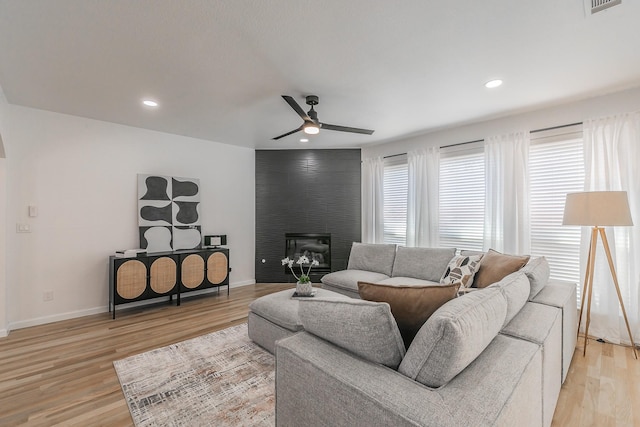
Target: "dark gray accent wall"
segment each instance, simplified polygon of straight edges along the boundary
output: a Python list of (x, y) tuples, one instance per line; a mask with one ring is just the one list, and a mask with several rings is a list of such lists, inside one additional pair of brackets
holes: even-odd
[[(330, 233), (332, 238), (331, 258), (333, 271), (346, 268), (352, 242), (361, 240), (361, 156), (360, 149), (342, 150), (255, 150), (256, 208), (256, 261), (255, 274), (257, 283), (296, 282), (294, 277), (285, 273), (281, 263), (285, 249), (285, 233)], [(321, 275), (312, 275), (313, 282), (318, 283)]]

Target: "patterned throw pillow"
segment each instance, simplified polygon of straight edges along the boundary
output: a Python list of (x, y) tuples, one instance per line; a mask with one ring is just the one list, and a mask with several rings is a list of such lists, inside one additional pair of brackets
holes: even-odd
[(474, 276), (479, 269), (483, 254), (476, 255), (457, 255), (450, 261), (445, 272), (440, 280), (440, 283), (445, 284), (457, 284), (463, 287), (469, 287), (473, 282)]

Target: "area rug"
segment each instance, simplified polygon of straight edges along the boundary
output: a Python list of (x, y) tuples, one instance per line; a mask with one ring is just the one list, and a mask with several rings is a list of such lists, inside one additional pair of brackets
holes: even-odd
[(248, 337), (246, 323), (233, 327), (116, 361), (114, 365), (135, 426), (274, 426), (275, 395), (274, 391), (275, 365), (273, 356), (253, 343)]

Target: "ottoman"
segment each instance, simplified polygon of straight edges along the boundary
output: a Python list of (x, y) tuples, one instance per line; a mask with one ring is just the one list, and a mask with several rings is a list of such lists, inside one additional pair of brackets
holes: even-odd
[[(280, 339), (288, 337), (295, 334), (303, 329), (298, 314), (299, 300), (305, 298), (290, 298), (296, 289), (288, 289), (258, 298), (249, 305), (248, 324), (248, 334), (250, 339), (271, 353), (275, 354), (275, 342)], [(347, 296), (324, 289), (315, 288), (315, 297), (349, 299)]]

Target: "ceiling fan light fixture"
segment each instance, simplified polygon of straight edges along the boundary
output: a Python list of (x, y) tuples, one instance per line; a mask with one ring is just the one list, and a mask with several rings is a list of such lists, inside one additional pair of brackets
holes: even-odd
[(309, 135), (314, 135), (319, 133), (320, 129), (318, 125), (314, 123), (305, 123), (304, 127), (303, 125), (303, 132)]
[(347, 132), (370, 135), (373, 134), (374, 130), (342, 126), (320, 122), (317, 113), (313, 107), (318, 104), (318, 97), (314, 95), (310, 95), (306, 97), (306, 103), (312, 107), (307, 113), (303, 110), (293, 97), (286, 95), (282, 95), (282, 97), (303, 121), (302, 125), (295, 129), (273, 138), (273, 140), (278, 140), (292, 134), (302, 131), (308, 135), (313, 135), (318, 134), (321, 128), (333, 131)]

